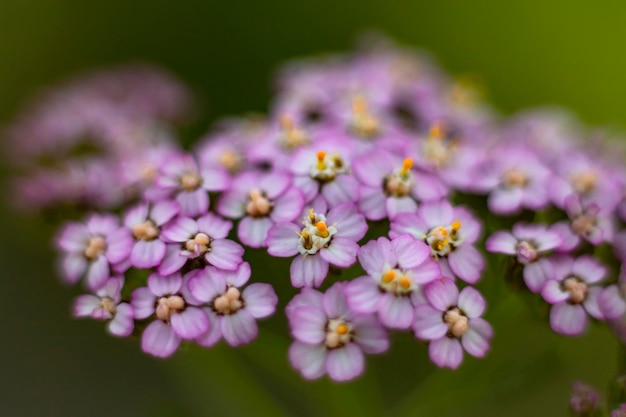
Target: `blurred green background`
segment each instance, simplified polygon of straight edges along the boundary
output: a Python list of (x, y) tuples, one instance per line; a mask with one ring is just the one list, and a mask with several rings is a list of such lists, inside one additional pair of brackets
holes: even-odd
[[(399, 42), (427, 49), (450, 73), (479, 75), (493, 104), (506, 114), (528, 106), (551, 104), (566, 106), (590, 124), (626, 127), (626, 3), (622, 1), (519, 1), (427, 2), (394, 0), (373, 2), (351, 0), (304, 2), (280, 0), (257, 1), (169, 1), (1, 0), (0, 5), (0, 123), (5, 124), (30, 95), (79, 71), (128, 61), (143, 60), (165, 66), (191, 85), (205, 104), (196, 130), (202, 133), (217, 116), (265, 110), (271, 94), (270, 75), (284, 60), (316, 53), (349, 50), (357, 36), (367, 30), (379, 30)], [(617, 347), (606, 330), (597, 325), (583, 338), (556, 337), (533, 309), (501, 287), (487, 317), (497, 330), (492, 351), (486, 360), (467, 359), (460, 372), (436, 371), (428, 362), (425, 347), (399, 335), (389, 356), (369, 358), (366, 376), (353, 384), (306, 383), (286, 367), (285, 344), (268, 334), (247, 348), (235, 350), (220, 346), (210, 351), (188, 350), (165, 362), (141, 355), (137, 341), (110, 338), (99, 323), (71, 320), (69, 310), (72, 294), (55, 279), (49, 229), (41, 221), (9, 210), (10, 193), (2, 192), (0, 269), (7, 291), (3, 292), (0, 319), (3, 337), (0, 347), (0, 416), (257, 416), (351, 415), (446, 416), (566, 416), (571, 381), (578, 378), (604, 389), (615, 372)]]

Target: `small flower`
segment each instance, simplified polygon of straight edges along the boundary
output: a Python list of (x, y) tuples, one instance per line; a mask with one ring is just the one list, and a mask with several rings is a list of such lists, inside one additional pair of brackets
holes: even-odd
[(575, 415), (580, 417), (596, 415), (600, 410), (600, 400), (598, 392), (596, 390), (580, 381), (575, 381), (572, 385), (572, 391), (570, 399), (570, 405), (571, 409)]
[(208, 191), (222, 191), (228, 188), (229, 182), (229, 177), (225, 170), (210, 168), (200, 168), (193, 157), (187, 154), (172, 157), (170, 161), (162, 167), (162, 175), (157, 178), (156, 183), (160, 188), (176, 193), (175, 198), (181, 207), (181, 214), (185, 216), (195, 216), (204, 214), (208, 211), (209, 205), (209, 198)]
[(230, 189), (221, 196), (216, 209), (221, 215), (235, 219), (243, 217), (238, 227), (238, 236), (241, 242), (248, 246), (256, 248), (263, 247), (269, 230), (275, 223), (290, 222), (296, 219), (302, 211), (304, 203), (301, 192), (295, 187), (291, 186), (291, 178), (288, 174), (275, 173), (265, 174), (256, 171), (244, 173), (235, 179)]
[(84, 223), (74, 222), (69, 223), (62, 229), (57, 242), (59, 248), (64, 252), (61, 266), (64, 279), (71, 283), (76, 283), (85, 274), (89, 289), (96, 290), (102, 287), (111, 275), (111, 270), (128, 258), (132, 245), (132, 238), (129, 230), (119, 226), (119, 220), (116, 216), (92, 214)]
[(530, 224), (518, 223), (513, 226), (512, 233), (505, 231), (496, 231), (488, 238), (485, 244), (486, 251), (500, 253), (516, 256), (517, 262), (524, 266), (523, 274), (525, 283), (531, 291), (536, 293), (540, 292), (547, 279), (545, 271), (550, 269), (551, 265), (543, 255), (550, 251), (554, 250), (562, 244), (562, 238), (560, 234), (544, 225), (540, 224)]
[(386, 238), (382, 237), (375, 241), (371, 241), (359, 249), (358, 257), (361, 264), (369, 275), (360, 277), (346, 284), (345, 292), (350, 308), (357, 313), (377, 313), (381, 323), (390, 328), (409, 328), (414, 321), (414, 307), (423, 300), (421, 286), (441, 277), (440, 269), (437, 263), (430, 258), (430, 248), (424, 243), (416, 240), (409, 235), (403, 235), (390, 241)]
[(425, 202), (418, 208), (417, 213), (402, 213), (392, 219), (390, 234), (392, 238), (407, 233), (412, 235), (415, 239), (423, 241), (430, 247), (431, 257), (439, 262), (443, 275), (451, 278), (456, 276), (469, 283), (474, 283), (478, 281), (484, 268), (484, 260), (481, 254), (473, 245), (479, 238), (481, 226), (471, 213), (463, 207), (452, 207), (448, 201), (442, 200), (437, 202)]
[(577, 335), (583, 332), (587, 323), (587, 314), (597, 319), (604, 319), (598, 303), (598, 297), (602, 291), (601, 287), (593, 285), (602, 280), (606, 274), (606, 269), (593, 258), (589, 256), (582, 256), (575, 259), (570, 256), (563, 255), (551, 257), (551, 261), (553, 265), (553, 276), (545, 284), (541, 293), (544, 299), (553, 305), (550, 312), (550, 323), (553, 331), (567, 335)]
[(292, 334), (295, 339), (289, 350), (289, 358), (292, 365), (307, 379), (317, 379), (327, 373), (332, 380), (345, 381), (353, 379), (362, 374), (364, 367), (364, 353), (382, 353), (388, 349), (389, 343), (387, 334), (374, 315), (357, 314), (350, 310), (343, 291), (345, 283), (337, 282), (323, 294), (307, 287), (289, 303), (286, 310)]
[(182, 294), (183, 278), (178, 274), (163, 276), (154, 273), (147, 279), (148, 287), (137, 288), (132, 294), (131, 304), (135, 313), (135, 319), (146, 319), (154, 315), (155, 319), (146, 327), (142, 335), (142, 351), (158, 357), (167, 357), (173, 354), (178, 348), (183, 339), (192, 340), (209, 330), (209, 320), (205, 312), (199, 307), (192, 305), (193, 300), (189, 299)]
[(242, 262), (243, 247), (233, 241), (225, 239), (232, 226), (232, 222), (224, 220), (211, 213), (209, 213), (195, 220), (187, 217), (179, 217), (165, 228), (162, 233), (162, 238), (168, 245), (164, 259), (159, 268), (159, 272), (163, 275), (171, 274), (181, 269), (189, 259), (196, 259), (219, 268), (229, 270), (236, 270)]
[(121, 301), (121, 290), (123, 286), (123, 278), (118, 277), (114, 277), (107, 280), (103, 287), (98, 290), (95, 295), (88, 294), (77, 297), (74, 302), (74, 317), (91, 317), (97, 320), (108, 320), (107, 330), (113, 335), (120, 337), (127, 337), (132, 333), (134, 326), (134, 314), (131, 306), (127, 303)]
[(367, 230), (367, 225), (362, 215), (358, 214), (353, 204), (342, 204), (330, 210), (326, 216), (311, 209), (304, 218), (301, 226), (291, 223), (279, 223), (270, 229), (267, 240), (269, 254), (280, 257), (290, 257), (296, 255), (291, 264), (290, 271), (292, 285), (297, 288), (315, 286), (320, 286), (328, 273), (329, 265), (345, 268), (350, 266), (356, 261), (358, 246), (356, 242), (364, 236)]
[(247, 344), (257, 337), (258, 331), (256, 319), (267, 317), (274, 313), (278, 299), (274, 290), (271, 285), (263, 283), (253, 283), (242, 289), (249, 279), (251, 274), (250, 265), (244, 261), (236, 271), (224, 271), (210, 266), (192, 273), (194, 275), (189, 279), (188, 286), (192, 296), (203, 304), (209, 304), (204, 309), (210, 321), (209, 331), (198, 337), (195, 341), (202, 346), (209, 347), (215, 344), (223, 337), (232, 346)]
[(166, 243), (159, 239), (162, 227), (176, 216), (180, 210), (179, 204), (174, 201), (161, 201), (150, 206), (146, 203), (140, 204), (130, 209), (126, 214), (124, 221), (125, 226), (130, 229), (135, 240), (130, 257), (131, 264), (137, 268), (151, 268), (159, 265), (165, 256), (166, 250)]
[(493, 335), (493, 331), (489, 323), (480, 317), (485, 309), (485, 301), (478, 291), (471, 287), (466, 287), (460, 292), (451, 280), (443, 278), (432, 282), (425, 287), (425, 294), (428, 304), (422, 304), (416, 307), (413, 329), (418, 338), (430, 340), (429, 349), (429, 355), (432, 361), (440, 367), (447, 367), (455, 369), (460, 365), (463, 359), (463, 349), (473, 356), (484, 357), (490, 347), (489, 342)]
[(565, 198), (564, 205), (570, 221), (568, 222), (559, 222), (553, 226), (563, 237), (563, 244), (559, 247), (559, 251), (564, 252), (568, 252), (576, 248), (580, 244), (582, 239), (595, 246), (605, 242), (611, 242), (613, 238), (614, 228), (610, 210), (605, 207), (601, 207), (594, 202), (584, 203), (579, 196), (573, 194)]

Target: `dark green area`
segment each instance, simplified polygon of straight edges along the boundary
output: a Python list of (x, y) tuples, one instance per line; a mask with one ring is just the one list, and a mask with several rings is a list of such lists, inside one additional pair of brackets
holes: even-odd
[[(32, 93), (87, 69), (136, 60), (154, 62), (172, 70), (199, 92), (204, 107), (195, 131), (202, 132), (220, 115), (265, 110), (271, 94), (270, 77), (276, 67), (289, 58), (349, 49), (357, 35), (367, 30), (380, 30), (400, 42), (427, 49), (451, 73), (476, 75), (484, 83), (495, 106), (506, 113), (534, 105), (557, 104), (570, 108), (585, 121), (597, 125), (626, 126), (626, 54), (622, 51), (626, 35), (626, 3), (615, 0), (605, 2), (516, 0), (505, 2), (478, 0), (470, 2), (367, 1), (162, 1), (3, 0), (0, 4), (0, 122), (6, 122)], [(582, 338), (566, 338), (552, 334), (540, 313), (503, 286), (489, 289), (496, 295), (487, 316), (497, 330), (492, 351), (484, 361), (468, 358), (459, 372), (437, 371), (428, 363), (426, 347), (403, 335), (395, 336), (390, 354), (369, 358), (366, 376), (355, 383), (337, 385), (325, 380), (313, 383), (304, 382), (287, 365), (284, 321), (278, 318), (269, 320), (259, 341), (237, 351), (221, 345), (210, 351), (191, 348), (164, 362), (141, 355), (138, 342), (109, 338), (98, 323), (71, 320), (68, 311), (74, 293), (59, 284), (53, 271), (54, 259), (49, 246), (51, 232), (41, 221), (16, 214), (7, 207), (12, 197), (4, 186), (0, 211), (0, 268), (5, 283), (0, 318), (3, 340), (1, 349), (0, 416), (20, 417), (55, 416), (288, 416), (387, 415), (400, 416), (565, 416), (571, 380), (580, 378), (601, 389), (607, 386), (615, 368), (617, 350), (606, 329), (596, 326)], [(267, 281), (288, 276), (268, 272)]]

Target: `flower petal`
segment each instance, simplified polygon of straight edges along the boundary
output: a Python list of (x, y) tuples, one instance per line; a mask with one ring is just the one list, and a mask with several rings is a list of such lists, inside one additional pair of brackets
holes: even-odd
[(144, 352), (159, 357), (164, 358), (170, 356), (178, 349), (181, 340), (172, 329), (171, 327), (159, 320), (156, 320), (149, 324), (143, 332), (141, 345)]
[(434, 340), (444, 337), (448, 331), (448, 325), (443, 320), (442, 312), (427, 304), (423, 304), (415, 307), (415, 319), (413, 325), (413, 330), (417, 338), (428, 340)]
[(444, 336), (444, 337), (431, 341), (429, 347), (429, 355), (432, 361), (439, 367), (447, 367), (453, 369), (455, 369), (459, 367), (463, 359), (463, 350), (458, 339)]
[(350, 239), (338, 237), (333, 237), (328, 247), (321, 249), (319, 253), (324, 260), (333, 265), (341, 267), (348, 267), (356, 262), (357, 254), (359, 247), (357, 243)]
[(267, 239), (268, 253), (273, 256), (284, 257), (290, 257), (296, 255), (298, 252), (298, 241), (300, 233), (300, 228), (292, 223), (280, 223), (275, 225), (269, 230)]
[(245, 309), (255, 318), (262, 318), (272, 315), (275, 311), (278, 298), (272, 286), (264, 283), (254, 283), (245, 288), (242, 294), (242, 297), (245, 302)]
[(580, 305), (573, 305), (563, 302), (564, 303), (555, 304), (550, 311), (550, 323), (553, 330), (566, 335), (577, 335), (583, 333), (586, 326), (587, 316), (584, 308)]
[(461, 343), (464, 349), (471, 355), (477, 357), (484, 357), (490, 347), (489, 341), (493, 336), (493, 331), (489, 323), (481, 318), (475, 318), (470, 321), (470, 326), (466, 332), (461, 338)]
[(324, 345), (316, 345), (306, 344), (296, 341), (290, 346), (288, 354), (291, 363), (293, 367), (300, 371), (303, 376), (308, 379), (317, 379), (326, 373), (325, 367), (326, 351)]
[(485, 309), (486, 305), (485, 299), (477, 290), (469, 286), (464, 288), (460, 291), (457, 304), (460, 309), (471, 319), (476, 318), (482, 315)]
[(336, 381), (345, 381), (353, 379), (360, 375), (363, 371), (365, 362), (363, 353), (359, 347), (354, 343), (350, 343), (341, 348), (331, 350), (327, 353), (325, 367), (330, 378)]
[(209, 330), (209, 321), (205, 312), (199, 308), (186, 306), (188, 307), (183, 311), (179, 313), (174, 313), (171, 315), (170, 322), (172, 328), (177, 335), (183, 339), (193, 339), (203, 334)]
[(240, 309), (236, 313), (222, 316), (220, 323), (222, 335), (223, 335), (225, 340), (232, 346), (237, 346), (249, 343), (257, 337), (258, 333), (258, 327), (254, 318), (244, 309)]
[(311, 255), (307, 256), (296, 256), (293, 260), (290, 266), (290, 273), (292, 285), (297, 288), (308, 287), (319, 287), (327, 276), (329, 268), (329, 263), (320, 256), (316, 255)]

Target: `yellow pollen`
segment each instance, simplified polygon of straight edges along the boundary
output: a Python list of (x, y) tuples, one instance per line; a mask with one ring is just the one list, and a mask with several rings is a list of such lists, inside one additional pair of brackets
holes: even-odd
[(383, 281), (385, 283), (389, 283), (394, 280), (395, 276), (395, 271), (391, 270), (389, 270), (384, 274)]
[(353, 99), (352, 103), (353, 113), (358, 115), (367, 113), (368, 111), (367, 100), (362, 96), (358, 96)]
[(446, 236), (448, 235), (448, 231), (445, 228), (441, 227), (437, 229), (437, 232), (441, 234), (441, 235), (445, 237)]
[(280, 120), (279, 121), (282, 128), (286, 131), (292, 130), (294, 128), (294, 124), (293, 119), (287, 114), (285, 113), (280, 116)]
[(411, 282), (409, 278), (407, 276), (403, 276), (400, 280), (400, 286), (405, 289), (409, 289)]
[(336, 333), (343, 335), (347, 333), (348, 333), (348, 326), (345, 324), (339, 324), (336, 329)]
[(413, 166), (413, 159), (408, 157), (404, 159), (402, 168), (401, 173), (402, 176), (406, 177)]
[(309, 234), (306, 230), (303, 230), (300, 234), (300, 236), (306, 240), (308, 239), (310, 235)]
[(431, 137), (437, 138), (441, 138), (444, 137), (444, 127), (442, 123), (438, 122), (435, 123), (434, 122), (430, 128), (429, 135)]
[(329, 233), (327, 229), (327, 226), (325, 222), (321, 221), (316, 223), (316, 227), (320, 236), (326, 238), (324, 237), (328, 237)]
[(318, 161), (317, 166), (320, 171), (324, 170), (325, 166), (324, 160), (326, 156), (326, 152), (322, 151), (318, 151), (317, 153), (317, 157)]
[(461, 222), (459, 220), (455, 220), (451, 225), (451, 227), (455, 233), (456, 232), (461, 228)]
[(309, 212), (309, 218), (311, 222), (314, 222), (316, 216), (313, 208), (312, 208), (308, 210)]

